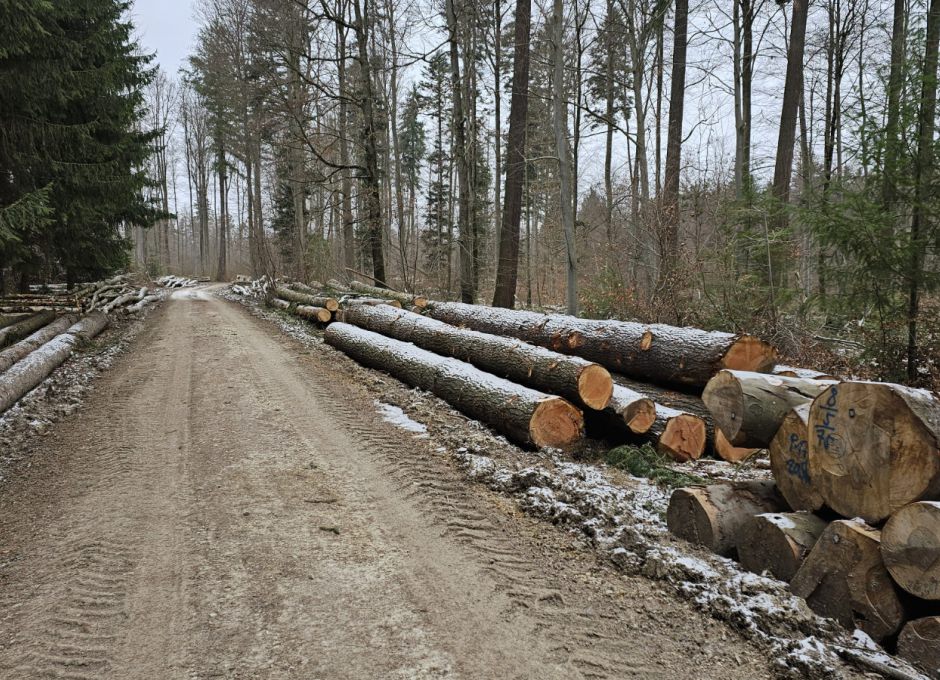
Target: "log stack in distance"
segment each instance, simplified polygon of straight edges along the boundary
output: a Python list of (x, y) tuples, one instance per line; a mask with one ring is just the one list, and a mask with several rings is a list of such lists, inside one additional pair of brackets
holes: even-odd
[(482, 371), (465, 362), (435, 354), (412, 345), (345, 323), (334, 323), (325, 330), (324, 338), (326, 342), (362, 364), (385, 371), (408, 384), (432, 392), (468, 416), (488, 424), (517, 443), (544, 448), (567, 448), (581, 441), (584, 427), (583, 416), (579, 410), (563, 398), (546, 394), (517, 384)]
[(810, 474), (811, 480), (827, 505), (844, 517), (860, 517), (873, 524), (879, 523), (910, 502), (940, 498), (940, 402), (930, 392), (887, 383), (852, 381), (829, 386), (812, 404), (808, 419)]

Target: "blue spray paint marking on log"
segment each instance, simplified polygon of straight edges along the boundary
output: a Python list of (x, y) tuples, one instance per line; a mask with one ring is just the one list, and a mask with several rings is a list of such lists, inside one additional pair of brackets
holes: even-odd
[(818, 424), (814, 427), (818, 442), (827, 453), (831, 448), (833, 453), (841, 453), (841, 440), (836, 431), (837, 429), (832, 422), (833, 417), (838, 415), (839, 412), (837, 400), (838, 392), (837, 386), (832, 386), (829, 391), (829, 396), (824, 405), (817, 407), (826, 414), (821, 424)]
[(795, 434), (791, 434), (789, 438), (789, 452), (791, 456), (786, 462), (786, 467), (789, 474), (797, 477), (805, 484), (810, 484), (810, 477), (808, 465), (808, 444), (806, 440), (800, 438)]

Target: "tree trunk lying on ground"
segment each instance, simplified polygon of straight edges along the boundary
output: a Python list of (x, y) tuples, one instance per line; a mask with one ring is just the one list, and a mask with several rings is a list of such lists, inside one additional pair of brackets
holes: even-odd
[(496, 336), (456, 327), (415, 313), (386, 306), (370, 306), (358, 305), (349, 308), (345, 315), (345, 322), (394, 338), (408, 342), (435, 353), (466, 361), (481, 369), (522, 384), (562, 396), (596, 410), (604, 409), (610, 401), (613, 385), (609, 372), (601, 366), (576, 357), (567, 356), (511, 338)]
[(929, 392), (887, 383), (859, 382), (843, 382), (831, 386), (812, 403), (808, 419), (810, 472), (812, 482), (828, 506), (845, 517), (860, 517), (871, 523), (879, 523), (909, 502), (940, 498), (940, 401)]
[(294, 309), (294, 313), (298, 316), (315, 322), (324, 323), (328, 323), (332, 318), (332, 312), (326, 308), (306, 305), (297, 305)]
[(940, 600), (940, 502), (922, 501), (905, 506), (893, 514), (882, 530), (881, 550), (885, 565), (896, 583), (906, 591), (922, 599), (936, 601)]
[(55, 311), (47, 310), (28, 317), (0, 330), (0, 350), (30, 335), (35, 331), (52, 322), (56, 317)]
[(826, 521), (810, 513), (798, 512), (794, 513), (765, 513), (754, 516), (744, 526), (738, 545), (738, 555), (742, 566), (750, 571), (760, 574), (766, 571), (781, 580), (789, 582), (797, 571), (827, 525)]
[(398, 300), (382, 298), (356, 297), (343, 297), (341, 302), (342, 306), (347, 308), (359, 305), (374, 306), (386, 306), (401, 309), (403, 305)]
[(732, 556), (739, 545), (744, 527), (757, 514), (782, 511), (784, 505), (772, 482), (758, 481), (744, 481), (678, 489), (673, 492), (667, 510), (667, 525), (671, 533), (695, 544), (704, 546), (716, 554), (727, 556)]
[(290, 303), (286, 300), (278, 298), (271, 298), (269, 301), (269, 305), (278, 309), (284, 310), (288, 310), (290, 307)]
[(294, 290), (284, 286), (278, 286), (275, 290), (276, 297), (301, 305), (324, 308), (331, 312), (336, 311), (339, 307), (338, 301), (334, 298), (323, 296), (312, 295)]
[(898, 641), (898, 655), (905, 659), (927, 673), (931, 678), (940, 678), (940, 616), (932, 616), (909, 621), (901, 631)]
[(699, 459), (705, 451), (707, 440), (707, 429), (703, 420), (695, 415), (655, 403), (655, 420), (644, 436), (656, 444), (657, 450), (678, 462), (685, 462)]
[(623, 386), (614, 384), (612, 387), (611, 398), (605, 411), (613, 415), (616, 420), (623, 423), (632, 434), (646, 434), (655, 423), (657, 415), (655, 403), (646, 396)]
[(377, 297), (392, 299), (396, 300), (406, 305), (412, 305), (419, 308), (425, 308), (428, 304), (428, 299), (423, 296), (418, 296), (389, 289), (369, 285), (353, 280), (350, 284), (349, 288), (355, 292)]
[(752, 336), (715, 332), (661, 325), (646, 325), (634, 322), (589, 320), (563, 315), (544, 315), (525, 311), (501, 309), (460, 303), (433, 303), (428, 304), (428, 314), (439, 320), (489, 333), (514, 337), (564, 353), (577, 355), (638, 379), (659, 383), (704, 386), (715, 373), (724, 368), (761, 371), (771, 369), (776, 353), (770, 345)]
[(780, 492), (792, 509), (813, 512), (820, 509), (824, 504), (822, 496), (812, 482), (810, 474), (808, 431), (809, 404), (804, 404), (788, 412), (769, 446), (771, 469)]
[(59, 318), (22, 340), (0, 352), (0, 375), (20, 360), (72, 326), (78, 318), (74, 315), (67, 315)]
[(730, 443), (736, 446), (767, 447), (789, 410), (797, 406), (810, 402), (826, 389), (832, 382), (808, 380), (754, 372), (723, 370), (709, 381), (701, 397), (714, 418), (715, 425), (723, 431)]
[(835, 619), (850, 630), (858, 627), (878, 642), (897, 632), (904, 621), (904, 612), (893, 583), (883, 563), (880, 548), (880, 532), (858, 521), (840, 520), (833, 522), (825, 529), (791, 581), (791, 592), (805, 599), (812, 610), (821, 615)]
[(714, 440), (713, 445), (715, 453), (718, 457), (728, 462), (736, 463), (743, 462), (762, 450), (762, 448), (756, 447), (739, 447), (731, 444), (719, 428), (714, 428)]
[(517, 443), (536, 446), (565, 448), (580, 441), (583, 433), (583, 417), (579, 410), (562, 398), (545, 394), (484, 372), (465, 362), (442, 356), (346, 323), (334, 323), (325, 330), (324, 341), (361, 363), (382, 370), (407, 383), (434, 393), (467, 415), (488, 424)]
[(65, 361), (80, 342), (90, 340), (107, 327), (108, 319), (105, 314), (93, 314), (70, 327), (66, 332), (55, 337), (17, 362), (0, 376), (0, 413), (6, 411), (25, 395), (41, 383), (51, 372)]
[(27, 318), (31, 314), (27, 312), (9, 312), (0, 310), (0, 329), (6, 328)]
[(814, 380), (827, 380), (834, 381), (839, 380), (835, 376), (822, 372), (813, 369), (801, 368), (777, 364), (773, 367), (772, 373), (780, 376)]

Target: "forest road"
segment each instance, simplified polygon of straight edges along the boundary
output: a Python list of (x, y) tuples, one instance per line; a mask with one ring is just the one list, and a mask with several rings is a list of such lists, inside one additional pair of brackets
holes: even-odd
[(0, 489), (0, 678), (155, 678), (257, 678), (578, 678), (582, 677), (761, 678), (769, 676), (767, 656), (732, 631), (643, 579), (618, 575), (587, 552), (571, 550), (563, 531), (520, 514), (508, 500), (467, 483), (446, 455), (381, 419), (372, 400), (346, 381), (331, 349), (312, 351), (237, 305), (201, 289), (178, 291), (149, 318), (146, 327), (105, 375), (87, 401), (37, 444), (30, 466)]

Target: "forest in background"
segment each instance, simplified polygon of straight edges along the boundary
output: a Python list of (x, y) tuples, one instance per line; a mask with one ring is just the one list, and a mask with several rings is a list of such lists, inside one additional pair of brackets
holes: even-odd
[[(57, 276), (78, 279), (132, 262), (152, 273), (286, 275), (305, 281), (355, 277), (444, 299), (564, 309), (587, 316), (628, 318), (759, 333), (790, 356), (848, 374), (860, 370), (854, 358), (863, 351), (865, 375), (929, 385), (940, 368), (940, 304), (937, 300), (937, 65), (940, 1), (818, 0), (719, 0), (691, 5), (685, 0), (426, 1), (422, 0), (196, 0), (200, 31), (188, 68), (173, 75), (152, 68), (132, 40), (126, 3), (31, 3), (3, 0), (0, 27), (18, 38), (0, 49), (0, 264), (8, 287)], [(101, 13), (101, 29), (84, 39), (114, 43), (99, 55), (47, 38), (79, 17), (89, 25)], [(116, 101), (112, 128), (74, 102), (95, 101), (105, 92)], [(83, 78), (79, 59), (94, 59), (117, 79)], [(61, 73), (37, 73), (60, 61)]]

